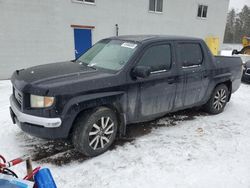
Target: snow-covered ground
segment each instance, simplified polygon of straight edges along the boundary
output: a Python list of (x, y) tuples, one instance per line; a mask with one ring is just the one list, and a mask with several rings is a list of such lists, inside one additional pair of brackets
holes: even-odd
[(225, 56), (232, 56), (232, 52), (233, 50), (237, 50), (239, 51), (243, 48), (242, 44), (231, 44), (223, 43), (221, 47), (220, 55)]
[(223, 43), (221, 47), (221, 50), (228, 50), (233, 51), (235, 49), (239, 51), (243, 48), (243, 45), (241, 44), (237, 44)]
[[(214, 116), (211, 116), (204, 113), (194, 112), (176, 113), (156, 121), (150, 133), (146, 131), (144, 135), (135, 137), (133, 141), (123, 143), (122, 145), (118, 145), (113, 149), (100, 156), (87, 160), (82, 157), (76, 152), (66, 145), (46, 141), (31, 137), (22, 132), (14, 125), (11, 122), (8, 109), (9, 105), (8, 99), (11, 92), (11, 86), (9, 81), (0, 81), (0, 153), (11, 159), (27, 153), (33, 155), (35, 160), (34, 166), (39, 166), (48, 167), (51, 169), (59, 188), (70, 187), (110, 187), (115, 188), (119, 187), (123, 188), (131, 187), (135, 188), (168, 187), (180, 187), (209, 188), (213, 187), (238, 188), (250, 187), (250, 101), (250, 86), (243, 84), (239, 90), (232, 97), (232, 99), (222, 114)], [(24, 173), (25, 166), (19, 166), (14, 169), (20, 174)], [(136, 125), (130, 129), (130, 133), (136, 132), (137, 128), (144, 125)], [(66, 163), (60, 166), (56, 165), (55, 161), (60, 161), (60, 159)], [(66, 146), (69, 150), (63, 150)]]

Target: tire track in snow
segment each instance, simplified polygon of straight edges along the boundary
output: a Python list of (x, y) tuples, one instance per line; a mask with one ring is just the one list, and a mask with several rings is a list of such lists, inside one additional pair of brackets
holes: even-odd
[[(47, 163), (53, 164), (59, 166), (67, 164), (75, 161), (82, 162), (89, 159), (89, 158), (76, 151), (70, 141), (61, 140), (51, 141), (47, 141), (33, 137), (28, 136), (24, 135), (26, 133), (20, 133), (19, 138), (23, 146), (32, 157), (32, 160), (42, 164)], [(111, 146), (110, 150), (116, 149), (118, 147), (122, 147), (124, 144), (129, 143), (133, 144), (133, 141), (140, 137), (145, 135), (150, 134), (153, 129), (157, 129), (163, 127), (169, 127), (178, 125), (179, 122), (194, 120), (198, 116), (206, 116), (207, 114), (203, 112), (199, 111), (195, 109), (189, 109), (191, 110), (186, 110), (174, 113), (171, 113), (159, 119), (150, 122), (128, 125), (127, 128), (127, 136), (123, 138), (117, 139), (113, 145)]]

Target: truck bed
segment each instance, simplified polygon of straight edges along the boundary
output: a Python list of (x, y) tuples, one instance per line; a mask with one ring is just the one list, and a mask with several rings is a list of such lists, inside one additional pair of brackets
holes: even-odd
[(241, 58), (239, 57), (231, 56), (233, 57), (225, 56), (215, 56), (215, 61), (216, 65), (218, 68), (233, 67), (241, 67), (243, 63), (242, 62)]
[(239, 57), (218, 56), (215, 56), (215, 65), (217, 70), (217, 77), (221, 75), (228, 75), (230, 78), (232, 82), (232, 93), (236, 91), (240, 86), (243, 69), (243, 63), (241, 58)]

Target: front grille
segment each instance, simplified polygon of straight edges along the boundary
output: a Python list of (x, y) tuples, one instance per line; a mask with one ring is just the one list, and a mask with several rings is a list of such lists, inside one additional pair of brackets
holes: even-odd
[(249, 75), (250, 75), (250, 69), (247, 69), (245, 73)]
[(23, 97), (21, 92), (14, 88), (14, 94), (15, 98), (20, 105), (22, 106), (23, 101)]

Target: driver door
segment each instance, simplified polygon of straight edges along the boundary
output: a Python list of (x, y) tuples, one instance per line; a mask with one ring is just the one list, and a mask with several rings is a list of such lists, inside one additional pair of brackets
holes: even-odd
[(173, 109), (176, 89), (175, 65), (173, 62), (173, 54), (172, 45), (171, 41), (166, 43), (154, 44), (145, 49), (143, 54), (139, 60), (136, 66), (146, 66), (151, 68), (151, 75), (147, 78), (139, 78), (136, 80), (138, 89), (138, 98), (137, 103), (138, 113), (139, 119), (145, 120), (153, 118), (158, 116), (161, 114), (165, 114)]

